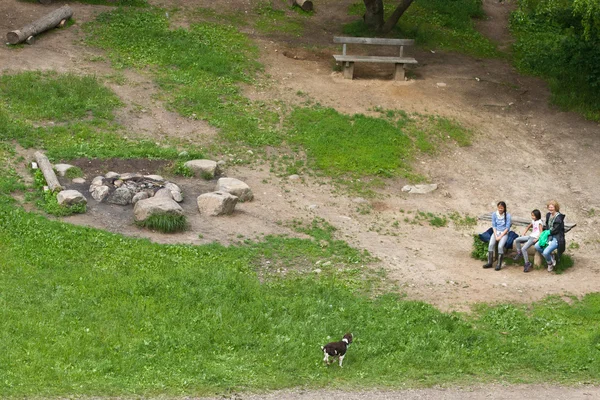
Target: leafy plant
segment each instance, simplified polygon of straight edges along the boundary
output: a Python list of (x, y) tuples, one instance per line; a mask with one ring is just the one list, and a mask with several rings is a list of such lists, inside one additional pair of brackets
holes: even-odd
[(65, 173), (65, 177), (71, 179), (83, 177), (84, 175), (83, 171), (78, 167), (70, 167)]
[(152, 230), (156, 230), (165, 233), (171, 233), (178, 232), (186, 230), (188, 225), (186, 215), (162, 214), (155, 214), (150, 216), (144, 221), (138, 221), (135, 223), (139, 226), (147, 228)]
[(472, 258), (483, 261), (486, 261), (488, 256), (488, 249), (489, 245), (487, 242), (483, 242), (479, 237), (478, 234), (473, 234), (473, 243), (471, 255)]

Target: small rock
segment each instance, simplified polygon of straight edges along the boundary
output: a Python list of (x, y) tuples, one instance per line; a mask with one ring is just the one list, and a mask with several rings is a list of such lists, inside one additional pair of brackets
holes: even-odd
[(159, 182), (164, 182), (165, 180), (162, 176), (158, 175), (145, 175), (144, 178), (152, 180)]
[(307, 208), (307, 209), (312, 211), (317, 209), (318, 207), (318, 205), (314, 204), (310, 205)]
[(86, 182), (87, 181), (83, 178), (76, 178), (72, 179), (72, 182), (76, 184), (85, 184)]
[(118, 179), (113, 182), (114, 186), (118, 188), (122, 186), (124, 182), (123, 181), (123, 180)]
[(438, 85), (436, 86), (441, 87), (446, 87), (447, 85), (446, 83), (440, 82), (436, 84)]
[[(186, 157), (190, 154), (186, 151), (183, 151), (178, 154), (179, 157)], [(196, 115), (196, 114), (192, 114), (192, 115), (195, 119)]]
[(289, 176), (288, 175), (288, 179), (294, 181), (300, 180), (300, 176), (296, 174), (294, 174)]
[(58, 164), (54, 165), (54, 168), (61, 177), (64, 177), (66, 173), (69, 169), (74, 168), (74, 166), (69, 164)]
[(149, 198), (149, 194), (145, 191), (141, 191), (143, 192), (139, 192), (134, 195), (131, 201), (131, 203), (135, 205), (138, 201), (143, 200)]
[(137, 173), (127, 173), (120, 175), (119, 179), (123, 181), (134, 180), (138, 180), (142, 178), (143, 177), (141, 174)]
[(406, 185), (401, 189), (403, 192), (407, 192), (410, 194), (426, 194), (431, 192), (437, 189), (439, 185), (435, 184), (420, 184), (418, 185)]
[(92, 180), (91, 185), (89, 191), (91, 192), (93, 191), (93, 187), (101, 186), (104, 185), (104, 177), (100, 176), (97, 176)]
[(31, 168), (34, 169), (38, 169), (38, 164), (36, 162), (32, 162), (31, 164)]
[(111, 171), (104, 176), (108, 179), (119, 179), (119, 175), (120, 176), (118, 173)]
[(324, 263), (321, 265), (325, 267), (327, 266), (330, 266), (331, 265), (331, 261), (328, 261)]
[(167, 188), (160, 188), (154, 195), (154, 197), (161, 198), (165, 198), (173, 200), (173, 198), (172, 191)]
[(323, 271), (322, 270), (318, 268), (316, 269), (314, 269), (313, 272), (319, 274)]
[(179, 186), (171, 182), (166, 182), (168, 183), (165, 183), (164, 187), (172, 192), (181, 192), (181, 190)]

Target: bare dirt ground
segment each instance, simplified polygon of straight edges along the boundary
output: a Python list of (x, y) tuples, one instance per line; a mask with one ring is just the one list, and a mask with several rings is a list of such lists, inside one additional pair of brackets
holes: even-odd
[[(532, 302), (549, 295), (578, 296), (600, 291), (600, 265), (596, 262), (600, 239), (596, 209), (600, 210), (599, 125), (549, 105), (549, 92), (544, 81), (518, 74), (507, 61), (481, 59), (440, 51), (409, 50), (420, 63), (411, 70), (410, 81), (392, 82), (392, 67), (356, 65), (355, 80), (346, 80), (332, 69), (332, 54), (338, 51), (330, 40), (349, 19), (342, 10), (353, 1), (331, 0), (320, 2), (302, 38), (266, 38), (248, 28), (243, 28), (259, 45), (266, 74), (260, 87), (246, 89), (252, 99), (279, 99), (292, 104), (299, 103), (298, 90), (317, 101), (345, 113), (367, 113), (375, 106), (454, 118), (476, 133), (472, 147), (452, 148), (435, 157), (417, 159), (415, 168), (441, 187), (430, 195), (408, 195), (399, 190), (407, 182), (391, 179), (379, 197), (371, 201), (374, 210), (368, 214), (358, 213), (355, 199), (309, 177), (294, 182), (271, 175), (268, 166), (228, 167), (225, 174), (244, 180), (254, 189), (255, 201), (241, 204), (234, 215), (224, 218), (202, 219), (195, 210), (195, 195), (210, 190), (212, 184), (192, 179), (178, 179), (187, 197), (183, 205), (192, 227), (187, 233), (163, 235), (138, 229), (133, 224), (130, 210), (90, 203), (88, 214), (70, 217), (68, 221), (165, 243), (233, 243), (241, 237), (258, 237), (264, 234), (293, 233), (277, 223), (295, 218), (310, 219), (320, 216), (338, 228), (340, 238), (379, 257), (388, 274), (410, 298), (429, 302), (444, 310), (466, 310), (476, 302)], [(74, 4), (76, 24), (67, 29), (46, 33), (33, 45), (16, 49), (0, 46), (0, 69), (3, 73), (30, 70), (50, 70), (99, 75), (119, 95), (125, 105), (116, 118), (133, 134), (153, 139), (172, 137), (202, 143), (214, 137), (216, 130), (202, 122), (189, 120), (165, 109), (155, 95), (157, 90), (150, 77), (139, 71), (124, 70), (124, 82), (119, 83), (102, 52), (83, 45), (81, 25), (109, 7)], [(579, 225), (567, 235), (567, 243), (577, 243), (580, 248), (569, 250), (576, 264), (563, 275), (550, 274), (541, 269), (525, 275), (519, 267), (508, 267), (499, 272), (482, 270), (481, 263), (470, 258), (472, 233), (486, 230), (486, 224), (467, 230), (402, 224), (399, 236), (376, 232), (378, 227), (385, 227), (407, 216), (399, 210), (477, 215), (493, 211), (496, 201), (505, 200), (512, 215), (526, 217), (534, 207), (542, 209), (548, 199), (558, 199), (568, 220)], [(315, 398), (374, 399), (472, 399), (476, 398), (587, 399), (600, 397), (599, 388), (521, 387), (489, 386), (465, 389), (386, 392), (279, 392), (266, 396), (243, 395), (235, 398), (264, 398), (311, 399)], [(15, 29), (44, 14), (48, 9), (37, 4), (6, 0), (0, 2), (0, 33)], [(484, 0), (489, 19), (478, 22), (478, 28), (506, 50), (511, 41), (506, 25), (510, 3)], [(251, 12), (254, 5), (250, 1), (158, 0), (154, 4), (180, 7), (179, 24), (187, 24), (183, 9), (197, 7), (219, 7)], [(90, 180), (96, 173), (129, 168), (160, 170), (164, 165), (126, 165), (122, 162), (88, 166), (80, 162)]]

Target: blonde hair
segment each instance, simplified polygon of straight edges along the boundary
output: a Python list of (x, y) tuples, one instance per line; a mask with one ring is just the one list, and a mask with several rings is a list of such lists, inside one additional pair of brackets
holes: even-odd
[(560, 210), (560, 206), (558, 202), (554, 200), (550, 200), (546, 205), (547, 207), (552, 204), (557, 212)]

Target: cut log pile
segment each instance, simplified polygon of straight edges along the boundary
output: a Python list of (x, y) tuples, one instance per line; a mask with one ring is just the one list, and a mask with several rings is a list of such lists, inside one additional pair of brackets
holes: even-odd
[(57, 9), (28, 25), (20, 29), (8, 32), (7, 37), (8, 43), (13, 44), (18, 44), (27, 41), (27, 43), (32, 44), (35, 36), (43, 32), (58, 26), (64, 26), (67, 20), (71, 18), (73, 14), (73, 10), (67, 5), (66, 5)]

